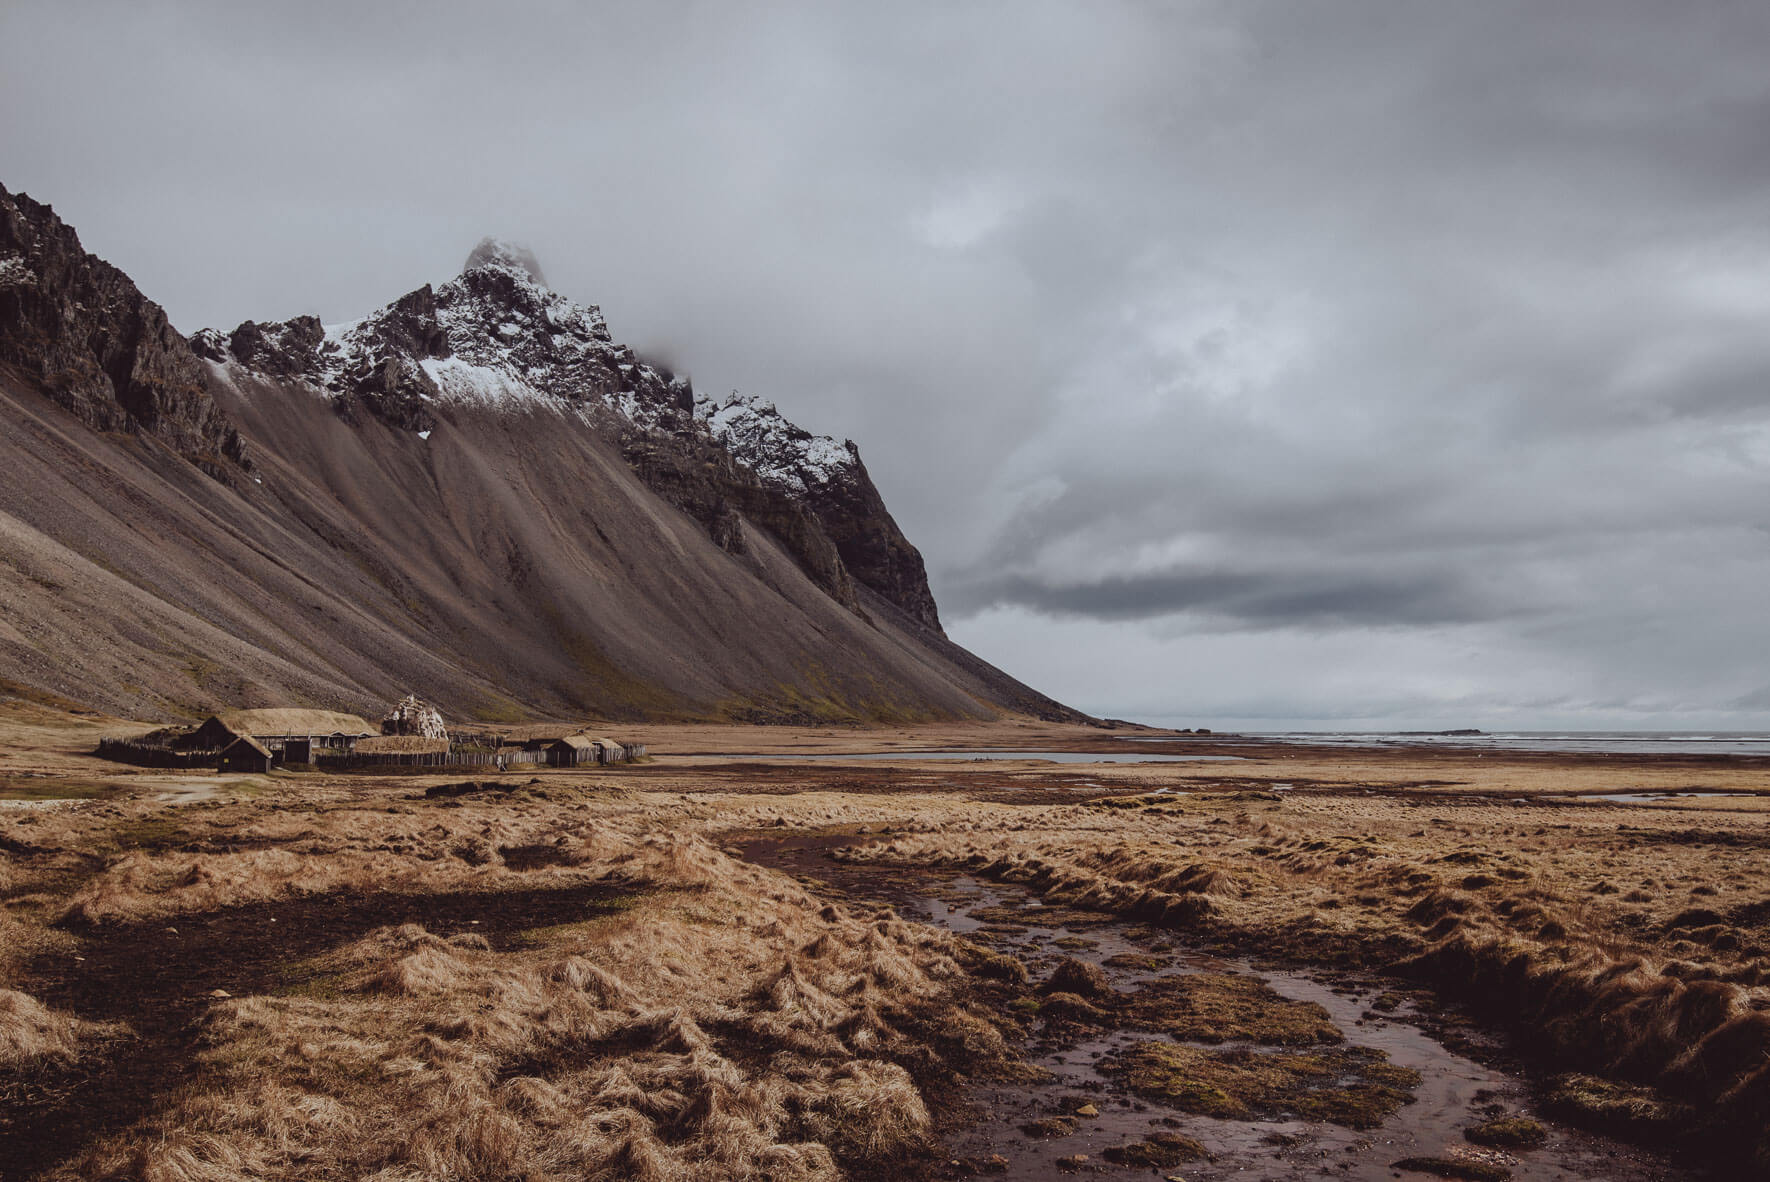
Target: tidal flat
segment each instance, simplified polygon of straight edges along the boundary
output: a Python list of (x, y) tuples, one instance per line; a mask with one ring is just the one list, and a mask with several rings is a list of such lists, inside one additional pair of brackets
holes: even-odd
[[(1029, 722), (901, 728), (627, 727), (654, 755), (637, 767), (525, 771), (497, 789), (426, 797), (447, 775), (192, 774), (198, 793), (90, 757), (97, 736), (128, 725), (31, 708), (0, 717), (0, 775), (62, 805), (0, 812), (0, 1178), (769, 1179), (1116, 1176), (1689, 1179), (1770, 1172), (1770, 882), (1770, 763), (1746, 757), (1320, 749), (1218, 736), (1146, 736), (1157, 754), (1236, 757), (1146, 763), (915, 759), (916, 750), (1125, 754), (1111, 731)], [(900, 759), (769, 760), (767, 754), (884, 754)], [(1651, 808), (1606, 797), (1655, 795)]]

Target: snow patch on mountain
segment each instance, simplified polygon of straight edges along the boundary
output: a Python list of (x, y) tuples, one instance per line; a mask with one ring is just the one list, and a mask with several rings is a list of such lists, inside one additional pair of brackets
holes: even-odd
[(441, 359), (427, 358), (418, 363), (437, 388), (439, 400), (512, 409), (520, 405), (552, 404), (555, 400), (549, 398), (527, 382), (503, 367), (474, 365), (457, 356)]
[(722, 400), (698, 399), (695, 414), (721, 444), (755, 471), (764, 481), (802, 494), (811, 486), (828, 484), (851, 475), (858, 463), (858, 454), (853, 442), (840, 442), (829, 436), (816, 436), (785, 419), (772, 402), (735, 393)]

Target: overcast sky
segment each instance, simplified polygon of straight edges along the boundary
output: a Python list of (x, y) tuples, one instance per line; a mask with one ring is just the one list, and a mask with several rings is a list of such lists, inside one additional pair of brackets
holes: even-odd
[(557, 289), (604, 308), (616, 337), (668, 357), (707, 393), (758, 392), (809, 429), (854, 438), (899, 522), (923, 551), (951, 635), (1045, 691), (1092, 712), (1191, 726), (1770, 727), (1770, 5), (1758, 3), (1446, 2), (851, 4), (88, 3), (11, 0), (0, 6), (0, 182), (54, 204), (92, 250), (126, 269), (182, 330), (307, 313), (344, 320), (451, 272), (484, 233), (530, 243)]

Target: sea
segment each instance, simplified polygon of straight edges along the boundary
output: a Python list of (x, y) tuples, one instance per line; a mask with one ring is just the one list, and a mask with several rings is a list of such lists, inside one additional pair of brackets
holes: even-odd
[(1378, 747), (1400, 745), (1553, 752), (1637, 754), (1691, 754), (1770, 755), (1770, 732), (1616, 732), (1563, 730), (1559, 731), (1499, 731), (1468, 734), (1425, 732), (1251, 732), (1238, 732), (1247, 737), (1317, 746)]

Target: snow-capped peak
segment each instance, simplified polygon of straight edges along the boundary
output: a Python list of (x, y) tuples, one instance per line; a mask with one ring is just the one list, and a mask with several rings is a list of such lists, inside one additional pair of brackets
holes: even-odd
[(534, 283), (544, 288), (548, 284), (534, 253), (526, 247), (489, 236), (480, 241), (470, 253), (462, 269), (463, 273), (482, 267), (494, 267), (526, 274)]
[(735, 393), (722, 400), (696, 399), (689, 381), (642, 359), (630, 347), (614, 342), (596, 305), (581, 305), (539, 283), (539, 266), (528, 251), (489, 237), (475, 247), (462, 274), (435, 288), (424, 287), (356, 321), (326, 325), (309, 316), (277, 324), (245, 323), (228, 335), (206, 329), (192, 339), (199, 353), (218, 365), (237, 364), (258, 372), (299, 380), (330, 395), (357, 394), (384, 420), (420, 433), (436, 425), (435, 411), (450, 403), (513, 411), (548, 408), (566, 413), (608, 416), (628, 430), (706, 433), (771, 487), (797, 494), (847, 481), (860, 466), (854, 445), (804, 431), (783, 417), (772, 402)]

